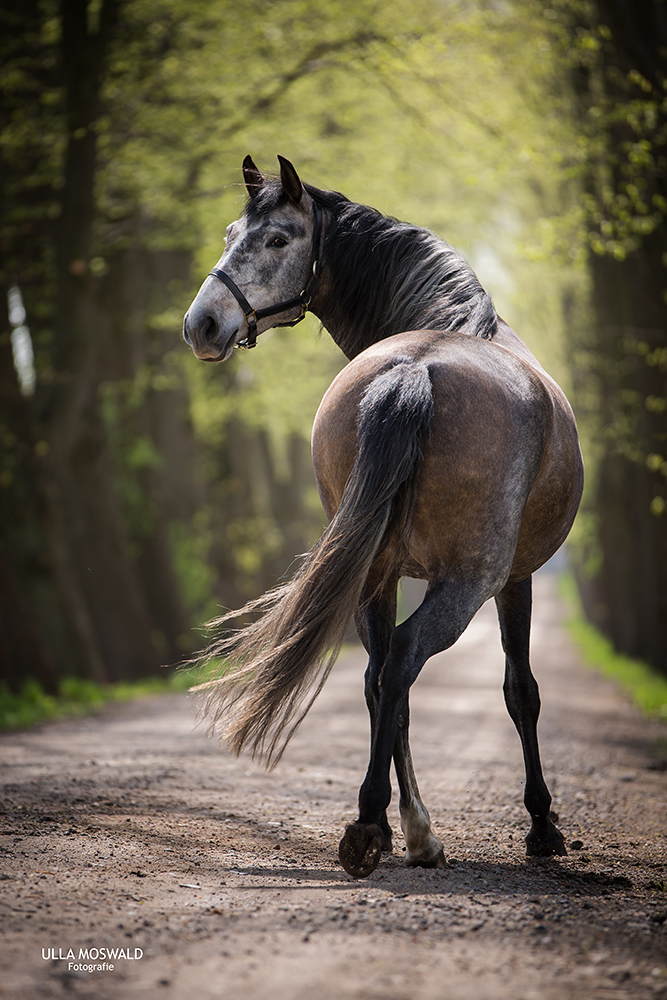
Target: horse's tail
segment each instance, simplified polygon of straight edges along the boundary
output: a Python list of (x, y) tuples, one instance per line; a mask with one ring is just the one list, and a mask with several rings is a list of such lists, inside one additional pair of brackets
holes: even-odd
[(433, 408), (431, 382), (425, 365), (402, 361), (375, 378), (367, 388), (359, 407), (357, 456), (336, 515), (291, 580), (211, 625), (218, 627), (237, 615), (260, 611), (264, 614), (248, 626), (210, 643), (204, 659), (224, 658), (222, 676), (194, 688), (208, 692), (203, 714), (237, 755), (246, 746), (269, 765), (276, 763), (326, 681), (360, 601), (366, 578), (384, 540), (391, 544), (391, 560), (385, 574), (396, 574), (405, 556), (423, 444), (429, 432)]

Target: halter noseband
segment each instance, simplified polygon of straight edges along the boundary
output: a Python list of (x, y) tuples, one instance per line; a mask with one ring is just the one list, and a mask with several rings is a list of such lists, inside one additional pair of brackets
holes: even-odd
[(215, 267), (208, 273), (223, 282), (232, 293), (243, 311), (248, 330), (246, 338), (234, 345), (238, 348), (250, 349), (256, 346), (258, 322), (262, 319), (282, 312), (297, 306), (301, 308), (300, 314), (293, 320), (274, 324), (276, 326), (294, 326), (304, 319), (309, 307), (315, 283), (321, 273), (319, 255), (322, 224), (322, 210), (317, 201), (313, 200), (313, 209), (314, 221), (312, 239), (312, 252), (313, 260), (312, 269), (305, 286), (299, 295), (288, 300), (260, 309), (253, 309), (241, 291), (229, 275), (222, 269)]

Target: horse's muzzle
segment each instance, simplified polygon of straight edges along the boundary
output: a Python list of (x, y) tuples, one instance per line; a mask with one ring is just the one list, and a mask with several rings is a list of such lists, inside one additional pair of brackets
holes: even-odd
[(199, 360), (210, 361), (223, 361), (231, 353), (238, 331), (234, 331), (231, 337), (225, 340), (217, 322), (213, 316), (204, 314), (192, 316), (190, 309), (184, 317), (183, 330), (184, 339)]

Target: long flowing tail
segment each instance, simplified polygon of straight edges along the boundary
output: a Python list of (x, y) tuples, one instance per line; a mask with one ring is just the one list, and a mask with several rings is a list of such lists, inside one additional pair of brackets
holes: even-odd
[(203, 661), (223, 657), (222, 675), (193, 689), (207, 692), (203, 715), (237, 755), (245, 746), (271, 766), (276, 763), (326, 681), (357, 608), (368, 573), (384, 539), (392, 542), (392, 571), (402, 562), (408, 537), (423, 444), (430, 430), (433, 406), (429, 373), (424, 365), (402, 361), (375, 378), (365, 391), (358, 414), (358, 454), (336, 515), (291, 580), (241, 609), (211, 623), (216, 630), (235, 617), (251, 612), (262, 612), (261, 617), (242, 629), (224, 634), (208, 646)]

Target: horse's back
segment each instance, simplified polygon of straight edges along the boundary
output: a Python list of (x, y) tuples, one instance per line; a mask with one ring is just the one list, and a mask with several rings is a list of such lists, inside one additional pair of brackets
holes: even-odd
[(434, 421), (429, 439), (425, 442), (408, 558), (403, 573), (432, 580), (448, 572), (485, 579), (491, 597), (509, 577), (518, 580), (530, 574), (560, 546), (571, 526), (581, 493), (581, 463), (574, 418), (564, 395), (511, 330), (503, 325), (497, 343), (465, 335), (428, 331), (409, 332), (381, 341), (357, 356), (336, 378), (322, 400), (313, 429), (313, 457), (320, 495), (329, 518), (335, 513), (357, 454), (357, 417), (360, 400), (375, 378), (398, 362), (427, 368), (434, 402)]

